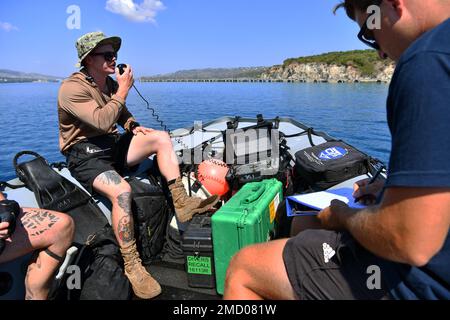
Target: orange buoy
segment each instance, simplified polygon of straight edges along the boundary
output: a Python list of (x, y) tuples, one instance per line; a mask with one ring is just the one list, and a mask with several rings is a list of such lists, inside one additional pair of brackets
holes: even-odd
[(220, 160), (216, 159), (209, 159), (202, 162), (198, 167), (198, 179), (202, 184), (206, 188), (210, 194), (215, 195), (222, 196), (226, 194), (229, 190), (229, 186), (226, 180), (226, 176), (229, 170), (229, 169), (226, 163)]

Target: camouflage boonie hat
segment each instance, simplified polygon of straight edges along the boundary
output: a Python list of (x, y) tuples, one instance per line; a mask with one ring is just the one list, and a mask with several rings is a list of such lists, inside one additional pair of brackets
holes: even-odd
[(79, 61), (75, 66), (80, 69), (81, 63), (89, 54), (91, 52), (97, 47), (101, 45), (111, 44), (116, 52), (120, 49), (121, 45), (121, 37), (106, 37), (104, 33), (100, 32), (93, 32), (84, 35), (79, 38), (76, 43), (76, 49), (77, 47)]

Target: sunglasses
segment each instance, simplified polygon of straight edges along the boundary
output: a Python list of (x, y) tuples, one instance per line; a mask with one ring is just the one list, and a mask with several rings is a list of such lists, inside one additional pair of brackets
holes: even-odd
[(94, 53), (91, 55), (96, 56), (103, 56), (106, 61), (108, 62), (112, 62), (115, 57), (116, 60), (118, 56), (117, 52), (113, 52), (112, 51), (108, 52), (104, 52)]

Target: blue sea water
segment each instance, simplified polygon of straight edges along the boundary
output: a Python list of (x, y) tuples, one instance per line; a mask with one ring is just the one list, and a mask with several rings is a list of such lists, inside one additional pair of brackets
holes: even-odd
[[(386, 121), (386, 100), (388, 88), (387, 84), (315, 84), (293, 83), (136, 83), (139, 90), (150, 101), (170, 129), (194, 125), (194, 121), (208, 121), (225, 115), (254, 117), (261, 112), (265, 117), (286, 116), (292, 117), (303, 123), (349, 143), (386, 163), (388, 162), (390, 146), (390, 137)], [(17, 152), (25, 150), (37, 151), (51, 162), (65, 161), (58, 148), (57, 96), (59, 83), (28, 83), (24, 84), (0, 84), (0, 180), (5, 180), (14, 176), (12, 160)], [(128, 97), (128, 108), (141, 124), (155, 129), (159, 128), (142, 101), (133, 90)]]

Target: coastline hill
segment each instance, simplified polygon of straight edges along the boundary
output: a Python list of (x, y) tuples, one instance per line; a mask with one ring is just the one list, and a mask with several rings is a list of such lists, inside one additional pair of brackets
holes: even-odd
[(156, 75), (155, 76), (141, 77), (141, 81), (166, 81), (171, 80), (175, 81), (186, 80), (213, 80), (236, 79), (240, 79), (259, 78), (263, 72), (267, 71), (269, 69), (266, 67), (243, 67), (239, 68), (216, 68), (198, 69), (186, 70), (178, 71), (173, 73)]
[(286, 59), (283, 64), (270, 67), (238, 68), (227, 68), (184, 70), (173, 73), (160, 75), (142, 77), (140, 80), (144, 82), (151, 81), (246, 81), (283, 82), (329, 82), (333, 83), (346, 82), (390, 82), (395, 66), (393, 61), (380, 59), (377, 52), (373, 50), (353, 50), (355, 51), (336, 52), (332, 52), (319, 55)]
[(34, 73), (27, 73), (16, 71), (4, 69), (0, 69), (0, 83), (24, 82), (58, 82), (62, 80), (62, 78), (53, 76), (45, 75)]

